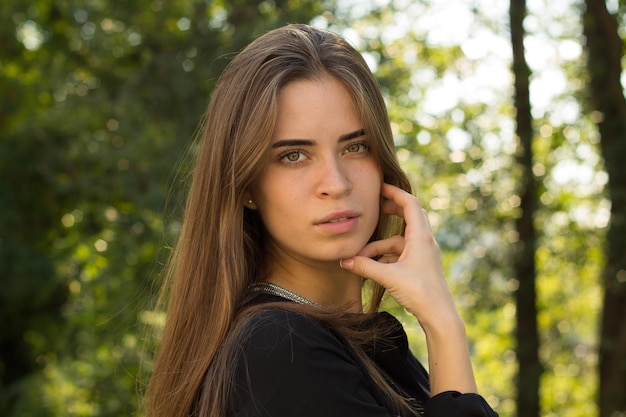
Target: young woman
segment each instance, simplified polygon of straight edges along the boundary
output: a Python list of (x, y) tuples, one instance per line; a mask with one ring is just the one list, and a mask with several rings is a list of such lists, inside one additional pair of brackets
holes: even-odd
[[(496, 416), (478, 393), (471, 368), (464, 328), (444, 278), (439, 251), (426, 216), (398, 164), (385, 105), (377, 84), (360, 54), (338, 35), (303, 25), (290, 25), (262, 35), (233, 60), (219, 81), (207, 113), (182, 228), (162, 295), (168, 299), (167, 318), (160, 351), (147, 392), (146, 407), (148, 417), (281, 416)], [(419, 321), (426, 335), (430, 376), (409, 351), (406, 336), (399, 322), (387, 313), (377, 312), (384, 290)], [(370, 302), (362, 303), (362, 293), (370, 294)], [(366, 280), (370, 289), (362, 291)]]

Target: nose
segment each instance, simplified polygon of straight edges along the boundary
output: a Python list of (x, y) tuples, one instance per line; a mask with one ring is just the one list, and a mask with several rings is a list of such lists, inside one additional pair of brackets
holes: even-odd
[(333, 198), (342, 197), (349, 194), (352, 188), (352, 181), (348, 173), (347, 167), (344, 166), (344, 161), (336, 157), (329, 157), (321, 164), (318, 174), (318, 195), (325, 197), (331, 197)]

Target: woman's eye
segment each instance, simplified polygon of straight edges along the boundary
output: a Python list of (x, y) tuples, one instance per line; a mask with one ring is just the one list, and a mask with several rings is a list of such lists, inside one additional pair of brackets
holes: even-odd
[(285, 162), (292, 163), (299, 162), (303, 160), (304, 158), (304, 154), (300, 151), (295, 150), (297, 151), (290, 151), (280, 156), (280, 160)]
[(362, 153), (367, 151), (368, 147), (366, 143), (362, 142), (356, 142), (351, 144), (346, 147), (346, 152), (349, 153)]

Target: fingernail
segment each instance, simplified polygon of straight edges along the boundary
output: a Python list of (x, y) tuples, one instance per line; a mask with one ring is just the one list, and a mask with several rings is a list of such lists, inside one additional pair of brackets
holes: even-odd
[(344, 260), (340, 260), (340, 267), (347, 270), (352, 270), (352, 269), (354, 265), (354, 260), (352, 259), (342, 259)]

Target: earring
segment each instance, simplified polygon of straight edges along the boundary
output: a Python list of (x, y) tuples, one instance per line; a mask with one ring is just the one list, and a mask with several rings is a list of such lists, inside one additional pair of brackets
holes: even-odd
[(247, 203), (249, 204), (247, 205), (253, 205), (253, 200), (251, 199), (249, 199)]

